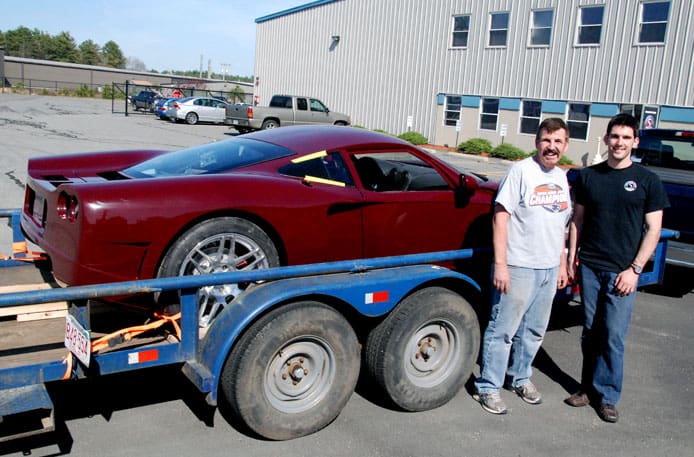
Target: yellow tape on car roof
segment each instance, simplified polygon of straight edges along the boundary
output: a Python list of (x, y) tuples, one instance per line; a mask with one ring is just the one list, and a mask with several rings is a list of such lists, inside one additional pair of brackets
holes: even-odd
[(327, 152), (324, 150), (316, 152), (291, 160), (293, 161), (290, 162), (295, 163), (299, 163), (317, 158), (323, 157), (327, 155)]

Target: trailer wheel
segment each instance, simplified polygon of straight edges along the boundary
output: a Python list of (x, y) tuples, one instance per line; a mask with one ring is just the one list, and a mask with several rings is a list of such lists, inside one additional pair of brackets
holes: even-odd
[(415, 292), (400, 303), (368, 336), (365, 351), (366, 371), (397, 407), (410, 411), (422, 411), (432, 409), (444, 404), (454, 397), (467, 380), (477, 356), (480, 339), (480, 329), (474, 309), (459, 295), (442, 287), (430, 287)]
[(239, 420), (253, 432), (268, 439), (285, 440), (307, 435), (323, 428), (336, 418), (354, 391), (360, 368), (360, 353), (357, 338), (349, 323), (335, 310), (321, 303), (310, 301), (303, 301), (280, 307), (260, 319), (247, 330), (232, 350), (223, 368), (220, 380), (221, 398), (226, 401), (234, 420)]

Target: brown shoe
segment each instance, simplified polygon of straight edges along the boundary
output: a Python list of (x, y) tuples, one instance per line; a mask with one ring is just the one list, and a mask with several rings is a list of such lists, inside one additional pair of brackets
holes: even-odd
[(567, 404), (574, 407), (583, 407), (588, 405), (590, 401), (588, 395), (582, 391), (578, 391), (567, 398), (563, 401)]
[(598, 414), (603, 421), (611, 423), (615, 423), (618, 421), (619, 415), (615, 405), (604, 403), (600, 405), (598, 410)]

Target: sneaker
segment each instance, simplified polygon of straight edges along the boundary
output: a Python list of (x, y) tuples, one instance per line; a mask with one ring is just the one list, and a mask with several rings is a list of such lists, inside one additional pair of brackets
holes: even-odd
[(513, 389), (519, 397), (527, 403), (535, 405), (542, 403), (541, 395), (537, 389), (532, 382), (529, 382), (520, 386), (515, 386)]
[(473, 395), (473, 398), (480, 403), (483, 409), (490, 413), (499, 415), (504, 414), (508, 412), (507, 408), (501, 397), (499, 392), (488, 392), (486, 393), (480, 393)]

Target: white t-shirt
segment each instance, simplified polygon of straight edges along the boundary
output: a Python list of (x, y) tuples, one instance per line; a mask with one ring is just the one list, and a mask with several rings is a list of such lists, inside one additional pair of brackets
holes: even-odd
[(495, 203), (501, 204), (510, 215), (507, 244), (507, 264), (515, 266), (538, 269), (552, 268), (559, 265), (560, 257), (565, 247), (565, 230), (572, 212), (569, 188), (564, 170), (558, 167), (548, 170), (543, 169), (537, 161), (530, 157), (512, 165), (502, 180)]

